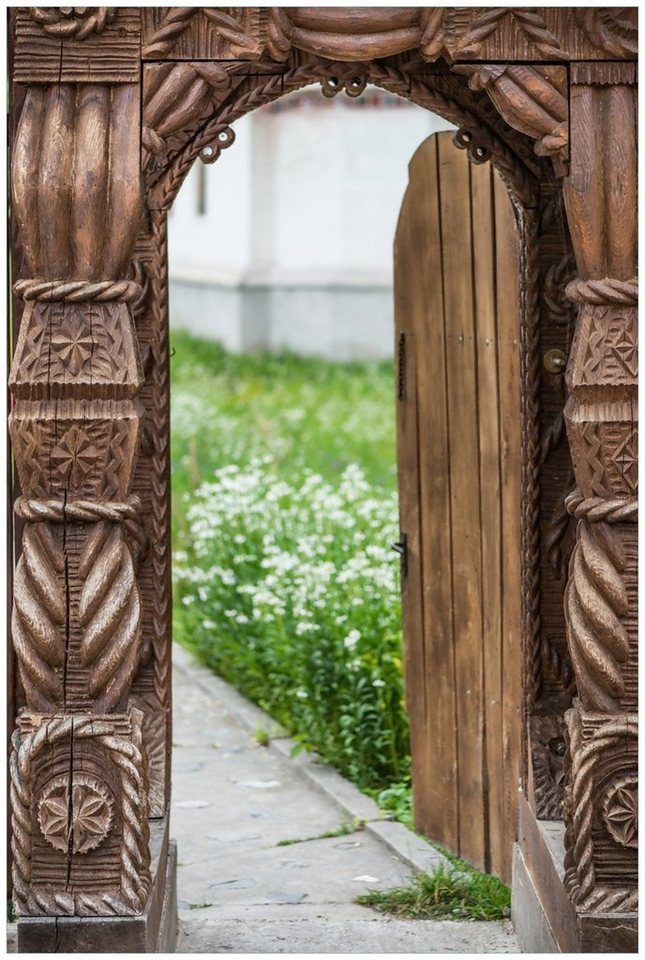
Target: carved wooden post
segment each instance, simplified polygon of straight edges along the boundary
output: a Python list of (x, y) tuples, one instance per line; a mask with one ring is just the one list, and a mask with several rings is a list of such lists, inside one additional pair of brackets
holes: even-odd
[[(123, 949), (154, 949), (145, 926), (152, 890), (147, 761), (142, 738), (144, 714), (129, 697), (142, 647), (142, 604), (135, 570), (142, 502), (131, 494), (140, 433), (142, 371), (133, 316), (142, 288), (132, 277), (132, 256), (141, 221), (139, 37), (138, 13), (124, 12), (116, 34), (114, 10), (66, 9), (17, 13), (14, 78), (27, 84), (13, 149), (12, 172), (13, 209), (24, 249), (24, 274), (13, 287), (24, 306), (10, 380), (13, 402), (9, 425), (22, 492), (14, 508), (26, 525), (15, 577), (12, 634), (26, 701), (13, 737), (11, 783), (14, 902), (20, 915), (20, 950), (65, 949), (104, 948), (114, 942), (115, 929), (105, 925), (65, 926), (63, 917), (132, 917), (135, 925), (119, 929)], [(101, 57), (99, 34), (105, 31), (105, 50), (115, 49), (112, 59)], [(33, 57), (34, 42), (42, 48), (42, 58)], [(157, 938), (159, 915), (151, 926)]]
[[(571, 170), (563, 189), (579, 277), (567, 287), (568, 296), (581, 305), (567, 375), (570, 394), (565, 411), (577, 485), (567, 504), (578, 521), (577, 540), (571, 561), (565, 600), (569, 649), (576, 676), (578, 699), (567, 715), (569, 738), (567, 798), (565, 802), (567, 889), (578, 911), (582, 949), (621, 949), (615, 938), (609, 940), (611, 928), (635, 929), (635, 912), (637, 858), (636, 577), (636, 415), (636, 120), (635, 65), (628, 63), (580, 63), (571, 65)], [(603, 947), (603, 930), (610, 946)], [(611, 918), (620, 912), (620, 925)]]
[(41, 84), (28, 89), (14, 147), (12, 175), (14, 205), (30, 275), (14, 286), (26, 303), (9, 383), (15, 400), (9, 426), (23, 494), (14, 507), (26, 525), (15, 581), (12, 635), (27, 703), (14, 738), (12, 773), (14, 896), (20, 914), (104, 915), (141, 913), (150, 885), (145, 772), (141, 749), (141, 712), (128, 709), (128, 691), (138, 664), (141, 632), (140, 597), (124, 522), (137, 518), (138, 502), (129, 495), (138, 442), (140, 365), (129, 302), (139, 293), (137, 284), (126, 279), (141, 214), (138, 84)]

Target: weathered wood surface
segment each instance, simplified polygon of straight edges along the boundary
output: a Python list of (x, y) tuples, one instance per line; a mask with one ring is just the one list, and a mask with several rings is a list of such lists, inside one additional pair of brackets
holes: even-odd
[[(440, 114), (458, 127), (457, 140), (475, 161), (491, 158), (517, 203), (521, 253), (520, 335), (517, 345), (501, 334), (500, 317), (511, 315), (497, 227), (497, 281), (491, 285), (485, 240), (478, 238), (478, 268), (465, 283), (476, 295), (471, 336), (443, 358), (445, 396), (464, 437), (451, 461), (471, 470), (472, 484), (456, 473), (444, 503), (452, 518), (436, 539), (444, 581), (431, 588), (438, 595), (456, 583), (465, 598), (450, 623), (454, 635), (468, 636), (481, 608), (483, 647), (472, 656), (455, 650), (452, 686), (442, 692), (442, 709), (467, 696), (472, 710), (448, 737), (445, 791), (465, 804), (461, 828), (476, 854), (484, 848), (507, 871), (506, 851), (491, 818), (483, 836), (473, 814), (485, 802), (472, 789), (478, 764), (515, 776), (517, 768), (536, 816), (558, 816), (566, 767), (567, 890), (580, 918), (587, 917), (605, 948), (634, 904), (636, 753), (636, 263), (635, 8), (12, 8), (12, 214), (15, 218), (20, 329), (11, 374), (11, 435), (17, 466), (18, 561), (14, 579), (13, 641), (18, 667), (17, 704), (27, 703), (13, 740), (12, 787), (15, 900), (23, 913), (85, 915), (142, 912), (149, 883), (145, 812), (158, 816), (167, 808), (170, 730), (167, 358), (165, 216), (194, 160), (213, 161), (234, 142), (234, 120), (290, 91), (318, 82), (324, 95), (358, 95), (371, 82)], [(497, 383), (499, 411), (513, 405), (503, 383), (520, 365), (521, 416), (501, 420), (497, 436), (488, 429), (493, 402), (476, 407), (482, 430), (473, 444), (473, 375), (483, 391)], [(570, 316), (563, 287), (579, 315), (569, 363), (566, 428), (575, 464), (572, 478), (564, 429), (561, 367), (548, 366), (546, 353), (569, 348)], [(410, 336), (422, 432), (422, 382), (438, 374), (425, 354), (426, 340)], [(500, 753), (483, 731), (499, 730), (491, 698), (471, 691), (475, 676), (506, 701)], [(521, 601), (489, 574), (495, 562), (516, 564), (521, 543)], [(509, 454), (519, 435), (522, 449), (521, 512), (513, 529), (509, 504), (517, 497), (517, 463)], [(500, 517), (515, 560), (486, 536), (485, 517)], [(513, 804), (488, 777), (486, 804), (513, 820)], [(481, 477), (498, 456), (502, 497), (497, 510)], [(442, 481), (419, 450), (420, 501)], [(472, 210), (488, 205), (484, 173), (470, 170)], [(494, 289), (498, 343), (497, 368), (480, 346), (491, 331)], [(51, 819), (63, 796), (70, 797), (76, 833)], [(453, 542), (468, 545), (477, 542), (462, 572), (446, 552)], [(483, 518), (475, 535), (456, 512), (461, 505)], [(417, 549), (426, 575), (434, 560), (423, 535)], [(567, 715), (568, 753), (564, 763), (564, 715), (577, 688), (578, 702)], [(463, 193), (440, 201), (456, 217)], [(91, 824), (76, 816), (89, 802), (97, 814)], [(501, 682), (494, 663), (500, 643), (504, 667)], [(521, 619), (522, 644), (507, 651)], [(450, 438), (447, 424), (437, 435), (437, 449)], [(432, 704), (426, 699), (414, 716), (427, 716)], [(419, 607), (406, 630), (419, 631)], [(501, 187), (493, 187), (491, 205), (497, 210)], [(568, 257), (567, 223), (575, 257)], [(493, 627), (500, 609), (501, 640)]]
[[(452, 133), (442, 133), (428, 138), (414, 155), (395, 240), (395, 326), (417, 345), (405, 368), (417, 368), (416, 390), (397, 402), (399, 417), (401, 524), (413, 544), (420, 538), (421, 552), (410, 551), (407, 582), (403, 577), (408, 699), (413, 737), (413, 775), (416, 827), (472, 863), (510, 878), (510, 853), (514, 839), (521, 728), (518, 719), (521, 678), (514, 690), (503, 675), (519, 662), (521, 648), (519, 534), (520, 495), (517, 465), (521, 456), (519, 351), (518, 236), (510, 197), (489, 166), (471, 166), (466, 154), (454, 148)], [(419, 577), (423, 588), (422, 618), (409, 618), (408, 606), (416, 602)], [(404, 429), (408, 420), (413, 418), (416, 400), (418, 432)]]
[(143, 19), (143, 59), (257, 59), (262, 56), (283, 62), (294, 47), (332, 59), (356, 61), (396, 55), (415, 48), (430, 60), (442, 55), (450, 60), (559, 61), (573, 59), (631, 59), (636, 53), (637, 22), (634, 8), (581, 9), (568, 7), (524, 8), (448, 8), (424, 7), (396, 8), (318, 8), (314, 7), (262, 8), (167, 8), (146, 8)]

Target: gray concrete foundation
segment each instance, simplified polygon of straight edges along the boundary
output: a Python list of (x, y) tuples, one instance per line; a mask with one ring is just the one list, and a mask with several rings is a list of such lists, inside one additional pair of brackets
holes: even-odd
[(515, 845), (513, 867), (512, 896), (512, 920), (522, 953), (638, 953), (637, 913), (579, 913), (569, 899), (564, 887), (564, 825), (560, 821), (537, 821), (526, 799), (520, 800), (520, 826), (519, 843)]

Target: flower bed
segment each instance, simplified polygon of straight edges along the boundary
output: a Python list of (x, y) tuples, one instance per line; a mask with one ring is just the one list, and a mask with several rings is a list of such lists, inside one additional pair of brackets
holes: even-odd
[[(398, 562), (389, 545), (397, 536), (397, 494), (392, 482), (386, 486), (369, 480), (360, 464), (351, 463), (325, 477), (306, 466), (306, 452), (289, 437), (290, 422), (302, 435), (303, 393), (297, 390), (301, 416), (290, 416), (290, 409), (281, 409), (281, 439), (275, 449), (292, 451), (288, 457), (263, 453), (258, 431), (251, 423), (243, 450), (244, 436), (230, 409), (226, 410), (227, 434), (235, 439), (237, 463), (226, 462), (226, 441), (216, 444), (212, 474), (191, 491), (184, 477), (175, 557), (175, 634), (202, 660), (266, 710), (304, 746), (313, 749), (363, 788), (379, 790), (409, 775), (408, 725), (403, 696)], [(285, 360), (292, 375), (300, 363), (304, 372), (302, 389), (318, 411), (327, 404), (326, 414), (341, 406), (338, 399), (311, 393), (311, 361)], [(391, 431), (391, 453), (394, 449), (392, 396), (382, 414)], [(210, 409), (210, 416), (222, 423), (222, 410)], [(358, 432), (356, 448), (367, 441), (364, 433)], [(272, 408), (270, 385), (264, 415)], [(191, 471), (185, 460), (177, 468)], [(175, 402), (184, 403), (181, 389)]]

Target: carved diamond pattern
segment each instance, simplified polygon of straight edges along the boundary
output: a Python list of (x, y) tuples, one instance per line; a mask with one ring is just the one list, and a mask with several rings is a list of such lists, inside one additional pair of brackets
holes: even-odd
[(637, 847), (638, 843), (638, 790), (637, 781), (633, 778), (622, 778), (610, 786), (604, 797), (601, 806), (604, 823), (612, 837), (622, 846)]
[(82, 325), (74, 324), (69, 318), (62, 329), (51, 337), (51, 344), (62, 364), (65, 370), (69, 371), (74, 377), (78, 376), (85, 363), (91, 358), (93, 349), (93, 340), (87, 329)]
[(587, 337), (582, 382), (591, 384), (602, 383), (634, 383), (637, 375), (636, 316), (636, 312), (615, 314), (615, 308), (592, 307)]
[(98, 455), (98, 450), (81, 428), (75, 426), (67, 431), (59, 443), (54, 447), (51, 457), (59, 472), (65, 478), (69, 480), (76, 486), (80, 485), (94, 466)]
[(605, 455), (607, 475), (610, 480), (611, 489), (617, 492), (625, 491), (631, 494), (636, 495), (638, 486), (637, 471), (636, 438), (633, 429), (613, 425), (604, 431), (603, 439), (606, 451)]
[(611, 353), (631, 376), (635, 377), (637, 373), (637, 348), (635, 343), (628, 334), (622, 323), (618, 323), (609, 330), (608, 343)]

